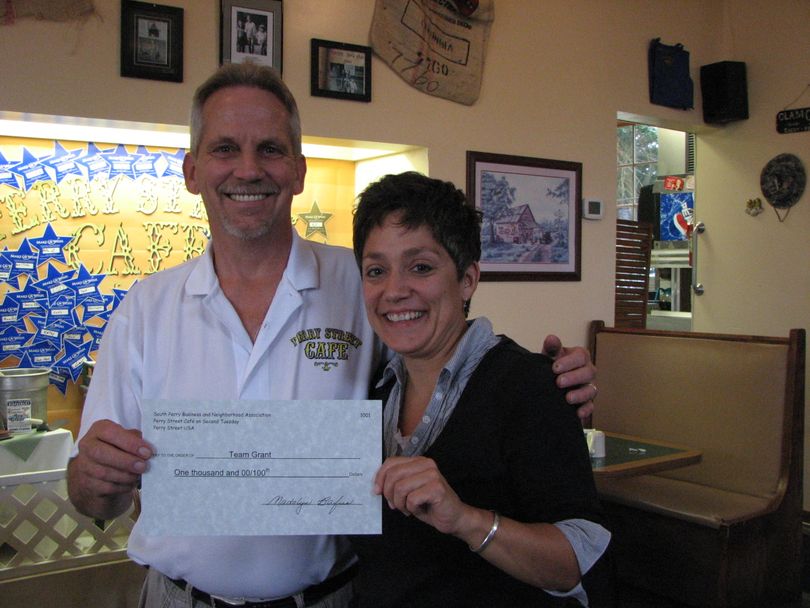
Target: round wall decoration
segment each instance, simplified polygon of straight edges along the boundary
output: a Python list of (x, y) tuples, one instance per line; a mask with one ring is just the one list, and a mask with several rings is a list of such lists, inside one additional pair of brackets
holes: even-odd
[[(776, 211), (781, 222), (787, 215), (787, 211), (799, 201), (805, 189), (807, 179), (805, 169), (800, 159), (792, 154), (784, 153), (776, 156), (767, 163), (761, 172), (760, 181), (761, 190), (766, 199)], [(786, 210), (784, 216), (779, 216), (779, 210)]]

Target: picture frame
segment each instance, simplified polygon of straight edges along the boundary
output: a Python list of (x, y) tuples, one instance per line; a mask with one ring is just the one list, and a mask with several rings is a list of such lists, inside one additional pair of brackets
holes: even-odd
[(581, 221), (582, 163), (473, 151), (467, 151), (467, 203), (481, 211), (483, 217), (481, 233), (482, 254), (480, 264), (482, 281), (581, 281)]
[(372, 89), (371, 54), (371, 47), (312, 38), (311, 43), (311, 95), (364, 102), (370, 102)]
[(183, 82), (183, 22), (184, 12), (182, 8), (128, 0), (121, 0), (121, 47), (120, 76), (177, 82)]
[(220, 49), (220, 63), (242, 63), (248, 61), (271, 67), (282, 73), (283, 23), (282, 0), (220, 0), (221, 26)]

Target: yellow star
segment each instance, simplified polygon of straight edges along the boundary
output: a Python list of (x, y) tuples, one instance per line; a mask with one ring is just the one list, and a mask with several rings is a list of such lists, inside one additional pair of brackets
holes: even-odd
[(316, 201), (314, 201), (310, 212), (297, 214), (306, 224), (306, 232), (305, 237), (307, 238), (316, 233), (320, 233), (326, 238), (328, 238), (325, 223), (334, 214), (328, 213), (322, 213), (319, 208)]

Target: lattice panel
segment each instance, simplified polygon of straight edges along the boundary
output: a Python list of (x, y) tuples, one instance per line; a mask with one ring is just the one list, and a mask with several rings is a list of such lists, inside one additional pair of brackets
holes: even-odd
[(94, 520), (77, 513), (68, 499), (66, 469), (38, 473), (6, 476), (0, 476), (0, 580), (92, 563), (122, 559), (125, 555), (128, 538), (134, 523), (133, 509), (118, 518), (108, 521)]

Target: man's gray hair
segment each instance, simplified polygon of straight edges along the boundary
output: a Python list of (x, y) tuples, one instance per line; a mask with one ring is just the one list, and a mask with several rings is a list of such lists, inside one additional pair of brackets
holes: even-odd
[(289, 132), (294, 154), (300, 156), (302, 152), (301, 143), (302, 138), (300, 117), (294, 97), (275, 69), (250, 62), (243, 63), (227, 63), (223, 65), (203, 83), (197, 89), (193, 98), (190, 121), (190, 131), (191, 155), (196, 156), (203, 129), (202, 108), (209, 97), (221, 89), (237, 86), (255, 87), (267, 91), (277, 97), (287, 110), (290, 117)]

